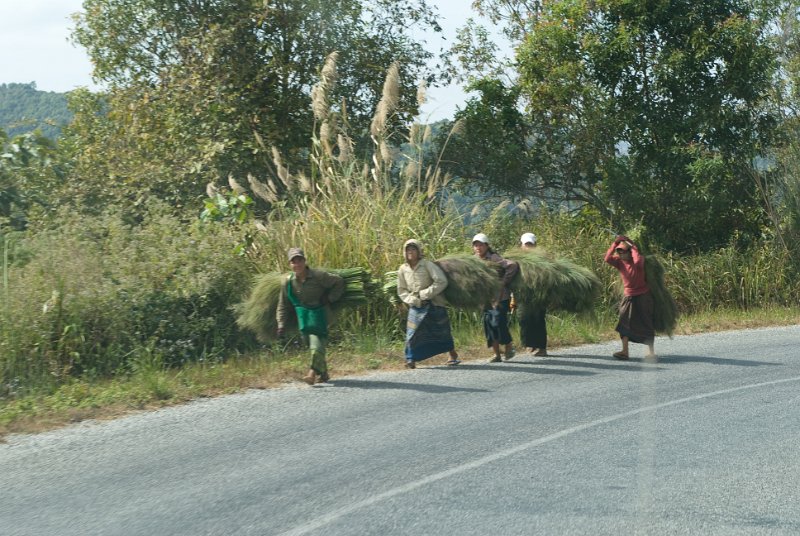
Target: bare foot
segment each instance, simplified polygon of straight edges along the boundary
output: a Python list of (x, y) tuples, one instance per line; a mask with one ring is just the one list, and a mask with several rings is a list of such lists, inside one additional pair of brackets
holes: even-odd
[(626, 360), (630, 359), (628, 354), (621, 351), (620, 351), (613, 353), (613, 357), (620, 360)]

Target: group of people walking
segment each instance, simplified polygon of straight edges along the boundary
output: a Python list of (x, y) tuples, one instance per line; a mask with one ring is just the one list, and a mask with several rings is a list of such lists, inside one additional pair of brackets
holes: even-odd
[[(411, 238), (403, 244), (404, 263), (397, 270), (397, 292), (400, 300), (408, 306), (405, 347), (405, 367), (414, 369), (418, 362), (440, 354), (448, 354), (447, 366), (456, 366), (461, 362), (455, 346), (443, 292), (449, 283), (444, 271), (435, 263), (425, 258), (422, 243)], [(301, 334), (311, 353), (311, 364), (304, 381), (311, 385), (329, 380), (325, 349), (328, 331), (327, 306), (344, 295), (344, 281), (340, 276), (308, 267), (303, 249), (294, 247), (287, 250), (291, 273), (283, 282), (277, 309), (278, 334), (283, 335), (291, 306), (296, 313)], [(546, 307), (541, 304), (514, 302), (510, 286), (519, 269), (518, 262), (504, 258), (491, 248), (487, 234), (479, 233), (472, 238), (472, 248), (474, 256), (498, 266), (502, 282), (499, 293), (484, 309), (482, 318), (487, 347), (493, 350), (489, 363), (511, 360), (515, 355), (509, 320), (512, 307), (516, 310), (519, 321), (521, 345), (536, 356), (547, 356)], [(605, 255), (605, 261), (619, 271), (624, 287), (624, 295), (619, 308), (619, 319), (616, 329), (621, 338), (622, 349), (612, 355), (618, 359), (629, 359), (629, 342), (647, 344), (649, 351), (645, 359), (654, 360), (653, 299), (645, 278), (644, 257), (633, 242), (624, 236), (617, 236)], [(529, 232), (520, 236), (520, 248), (533, 249), (538, 245), (536, 236)]]

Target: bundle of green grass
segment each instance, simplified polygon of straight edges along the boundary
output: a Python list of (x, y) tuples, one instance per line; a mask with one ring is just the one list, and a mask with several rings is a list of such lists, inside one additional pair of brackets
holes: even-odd
[(659, 258), (655, 255), (645, 255), (645, 275), (646, 281), (650, 289), (654, 304), (654, 328), (656, 332), (666, 334), (671, 337), (676, 327), (679, 314), (677, 304), (665, 285), (665, 269)]
[[(501, 287), (501, 282), (498, 271), (499, 267), (468, 254), (456, 254), (446, 256), (433, 262), (442, 269), (448, 281), (448, 285), (442, 293), (450, 305), (457, 308), (466, 309), (482, 308), (496, 299)], [(397, 293), (397, 271), (385, 273), (383, 291), (391, 303), (396, 304), (400, 303)]]
[[(271, 272), (257, 275), (254, 279), (253, 287), (248, 297), (234, 308), (237, 315), (237, 324), (240, 328), (252, 331), (260, 342), (267, 343), (275, 340), (277, 336), (277, 311), (282, 285), (289, 275), (285, 273)], [(355, 307), (367, 303), (367, 293), (373, 284), (367, 271), (361, 267), (340, 269), (320, 269), (323, 271), (338, 275), (344, 279), (345, 291), (342, 297), (331, 305), (331, 310), (334, 314), (346, 308)], [(293, 313), (293, 307), (291, 315), (286, 329), (296, 329), (297, 324), (296, 318)]]
[(598, 277), (589, 269), (578, 265), (566, 259), (554, 258), (532, 250), (514, 249), (506, 253), (505, 258), (519, 264), (519, 272), (511, 283), (511, 289), (518, 303), (527, 304), (534, 304), (553, 310), (559, 310), (576, 313), (588, 313), (593, 311), (594, 303), (601, 291), (601, 283)]

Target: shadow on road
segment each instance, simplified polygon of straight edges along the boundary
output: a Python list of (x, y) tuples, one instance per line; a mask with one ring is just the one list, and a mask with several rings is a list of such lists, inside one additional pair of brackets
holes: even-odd
[(512, 362), (485, 364), (480, 364), (460, 365), (456, 367), (435, 367), (435, 369), (442, 370), (454, 371), (458, 370), (463, 371), (486, 370), (508, 372), (519, 372), (532, 374), (553, 375), (578, 376), (587, 376), (597, 374), (589, 371), (561, 369), (535, 368), (531, 368), (531, 365), (539, 365), (541, 362), (514, 361)]
[[(779, 363), (733, 358), (723, 358), (707, 356), (675, 355), (665, 355), (659, 354), (657, 363), (653, 364), (647, 363), (642, 357), (633, 357), (625, 361), (618, 360), (612, 357), (608, 356), (569, 354), (562, 354), (562, 357), (571, 359), (555, 359), (547, 358), (527, 363), (533, 365), (547, 365), (570, 366), (601, 369), (626, 370), (639, 371), (657, 368), (653, 365), (659, 365), (689, 363), (706, 363), (716, 365), (741, 366), (745, 367), (766, 366), (779, 366)], [(596, 362), (577, 361), (572, 361), (571, 358), (580, 359), (591, 359)], [(598, 359), (611, 362), (607, 364), (597, 363)]]
[[(578, 361), (574, 361), (566, 359), (553, 359), (547, 358), (545, 359), (528, 363), (531, 365), (548, 365), (567, 366), (585, 368), (603, 370), (618, 370), (641, 371), (643, 366), (634, 358), (628, 361), (620, 361), (615, 359), (613, 364), (608, 364), (592, 362)], [(598, 356), (572, 355), (564, 355), (563, 357), (583, 359), (596, 358)]]
[(722, 358), (706, 356), (674, 355), (668, 355), (664, 356), (659, 356), (659, 364), (669, 364), (690, 363), (694, 362), (701, 363), (706, 363), (716, 365), (725, 365), (749, 367), (762, 366), (778, 366), (782, 364), (778, 363), (761, 361), (755, 361), (746, 359), (730, 358)]
[(347, 387), (359, 389), (382, 389), (411, 390), (429, 393), (440, 394), (458, 392), (491, 392), (486, 389), (456, 387), (426, 384), (379, 381), (344, 379), (334, 380), (328, 382), (338, 387)]

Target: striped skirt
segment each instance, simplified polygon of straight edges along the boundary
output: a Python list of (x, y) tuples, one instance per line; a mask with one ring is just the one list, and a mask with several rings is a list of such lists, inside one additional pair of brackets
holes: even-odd
[(420, 361), (436, 355), (448, 352), (454, 349), (454, 341), (452, 335), (450, 322), (446, 307), (429, 304), (423, 307), (410, 307), (407, 319), (405, 353), (406, 360)]

